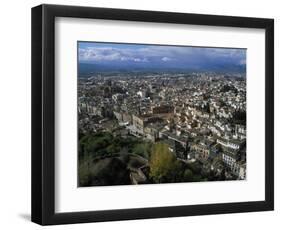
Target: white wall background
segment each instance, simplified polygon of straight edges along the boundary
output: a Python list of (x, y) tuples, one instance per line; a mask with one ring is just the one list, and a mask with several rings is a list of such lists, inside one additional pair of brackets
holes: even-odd
[(30, 178), (31, 168), (30, 145), (31, 141), (30, 134), (31, 115), (30, 92), (31, 85), (30, 74), (30, 48), (31, 44), (30, 37), (31, 32), (30, 27), (31, 16), (30, 7), (43, 3), (77, 5), (118, 8), (150, 10), (213, 14), (275, 18), (275, 118), (275, 212), (248, 213), (192, 217), (187, 217), (160, 219), (115, 222), (88, 224), (66, 225), (51, 227), (55, 229), (90, 229), (94, 228), (103, 229), (146, 229), (150, 228), (171, 229), (176, 227), (190, 229), (248, 229), (277, 229), (281, 222), (281, 167), (279, 167), (281, 146), (279, 144), (281, 137), (281, 104), (280, 77), (279, 79), (280, 69), (278, 62), (281, 53), (280, 40), (281, 35), (280, 26), (281, 19), (279, 1), (270, 0), (254, 1), (237, 0), (233, 1), (217, 0), (198, 0), (194, 1), (180, 0), (167, 1), (155, 0), (140, 0), (136, 1), (130, 0), (98, 0), (92, 1), (80, 0), (60, 0), (43, 2), (35, 0), (23, 1), (10, 0), (1, 2), (0, 64), (0, 136), (0, 178), (1, 182), (0, 197), (0, 229), (39, 229), (39, 226), (30, 222), (30, 190), (31, 182)]

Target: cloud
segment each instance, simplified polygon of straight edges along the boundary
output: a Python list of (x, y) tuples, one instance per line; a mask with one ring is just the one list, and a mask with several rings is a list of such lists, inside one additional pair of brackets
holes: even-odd
[(122, 59), (122, 55), (119, 51), (112, 48), (106, 48), (108, 47), (103, 48), (99, 48), (90, 47), (86, 48), (80, 48), (79, 51), (79, 58), (80, 60), (97, 61), (109, 61), (120, 60)]
[(102, 62), (102, 63), (111, 62), (121, 62), (119, 63), (132, 62), (137, 63), (146, 62), (151, 64), (164, 62), (168, 65), (196, 65), (200, 66), (202, 63), (210, 65), (213, 63), (225, 64), (244, 65), (246, 62), (246, 49), (224, 48), (189, 47), (185, 46), (138, 45), (119, 44), (107, 43), (92, 43), (84, 46), (80, 44), (79, 53), (79, 61), (83, 61), (95, 63)]
[(123, 61), (127, 61), (142, 62), (147, 62), (149, 61), (145, 58), (141, 58), (127, 57), (121, 57), (121, 59), (119, 60)]
[(246, 65), (246, 59), (241, 59), (239, 62), (240, 65)]
[(165, 62), (173, 60), (172, 59), (167, 57), (163, 57), (161, 60)]
[(106, 61), (123, 61), (144, 62), (148, 62), (148, 60), (145, 56), (145, 54), (140, 52), (136, 52), (136, 50), (128, 49), (113, 48), (103, 47), (88, 47), (86, 48), (79, 48), (79, 60), (84, 61), (91, 61), (95, 62)]

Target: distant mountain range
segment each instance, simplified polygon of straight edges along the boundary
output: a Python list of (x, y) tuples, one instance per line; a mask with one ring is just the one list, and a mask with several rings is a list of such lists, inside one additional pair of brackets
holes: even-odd
[(80, 63), (78, 69), (79, 77), (86, 77), (94, 73), (98, 73), (121, 72), (133, 72), (137, 71), (146, 72), (144, 71), (151, 72), (197, 72), (208, 71), (226, 73), (246, 73), (246, 65), (244, 64), (239, 65), (231, 63), (226, 63), (228, 62), (223, 63), (197, 64), (199, 63), (193, 64), (186, 64), (188, 63), (177, 64), (177, 67), (168, 64), (167, 62), (165, 66), (159, 63), (133, 62), (128, 62), (120, 63), (122, 62), (114, 63), (115, 62), (107, 63), (106, 64)]

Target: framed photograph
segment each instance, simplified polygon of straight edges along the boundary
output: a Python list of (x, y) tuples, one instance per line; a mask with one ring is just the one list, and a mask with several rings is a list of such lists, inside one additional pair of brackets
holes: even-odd
[(52, 5), (40, 5), (32, 9), (32, 221), (44, 225), (185, 216), (274, 210), (274, 20), (270, 19), (163, 12)]

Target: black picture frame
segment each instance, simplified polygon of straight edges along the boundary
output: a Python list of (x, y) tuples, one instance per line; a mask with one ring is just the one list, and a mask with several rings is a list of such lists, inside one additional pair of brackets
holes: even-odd
[[(42, 225), (65, 224), (91, 222), (124, 220), (150, 218), (156, 218), (216, 214), (274, 210), (274, 204), (274, 20), (270, 19), (193, 14), (116, 9), (85, 7), (54, 5), (42, 5), (32, 8), (32, 211), (32, 221)], [(94, 211), (65, 213), (55, 213), (55, 107), (55, 38), (55, 17), (62, 17), (119, 20), (145, 22), (202, 25), (265, 29), (265, 77), (265, 94), (265, 125), (265, 200), (263, 201), (194, 205), (165, 207)]]

